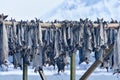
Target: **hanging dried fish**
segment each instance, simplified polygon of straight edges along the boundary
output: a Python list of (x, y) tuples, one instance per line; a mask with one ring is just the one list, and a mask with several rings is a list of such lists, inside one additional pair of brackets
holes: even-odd
[(120, 48), (119, 50), (120, 44), (120, 29), (119, 27), (116, 38), (114, 45), (114, 73), (120, 73)]
[(56, 29), (55, 33), (55, 37), (54, 50), (55, 57), (56, 59), (59, 55), (59, 37), (58, 39), (59, 36), (58, 29)]
[(63, 37), (65, 46), (68, 47), (67, 39), (66, 34), (66, 26), (64, 26), (63, 29)]
[(55, 40), (54, 41), (55, 37), (55, 27), (53, 25), (51, 29), (50, 27), (50, 43), (52, 43), (53, 44)]
[(84, 35), (84, 29), (83, 31), (84, 27), (83, 29), (84, 25), (83, 23), (80, 23), (79, 30), (79, 47), (82, 47), (83, 45), (83, 35), (84, 37), (83, 33)]
[(43, 44), (42, 35), (43, 37), (42, 33), (42, 29), (40, 24), (39, 22), (38, 31), (39, 29), (38, 35), (41, 47)]
[(45, 34), (45, 39), (44, 39), (47, 43), (48, 46), (50, 43), (50, 33), (49, 35), (50, 31), (49, 33), (50, 29), (46, 29)]
[(71, 37), (70, 35), (71, 29), (70, 25), (67, 24), (68, 29), (67, 33), (68, 35), (68, 39), (72, 38)]
[(105, 29), (106, 25), (104, 24), (103, 23), (103, 19), (101, 19), (100, 22), (100, 46), (105, 46), (107, 43), (107, 34)]
[(0, 45), (1, 43), (0, 48), (0, 65), (2, 65), (2, 64), (7, 66), (8, 58), (8, 38), (6, 29), (5, 24), (3, 21), (1, 24), (0, 22)]

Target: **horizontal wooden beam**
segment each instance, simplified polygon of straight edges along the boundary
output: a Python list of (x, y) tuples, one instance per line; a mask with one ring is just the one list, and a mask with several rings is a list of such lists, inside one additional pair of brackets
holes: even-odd
[[(43, 27), (47, 28), (45, 27), (51, 27), (53, 24), (54, 26), (60, 28), (58, 27), (62, 27), (62, 24), (58, 23), (52, 23), (54, 24), (50, 23), (38, 23), (42, 26), (41, 27), (45, 28)], [(108, 23), (106, 27), (111, 28), (116, 28), (120, 26), (120, 23), (109, 23), (109, 25)], [(12, 22), (8, 21), (4, 21), (5, 25), (12, 25)], [(94, 22), (93, 27), (98, 27), (100, 25), (95, 23)], [(20, 24), (18, 23), (20, 22), (15, 22), (16, 25)], [(32, 24), (30, 21), (29, 24)]]
[[(7, 25), (12, 25), (13, 23), (9, 21), (4, 21), (4, 24)], [(17, 22), (13, 22), (17, 25), (20, 23)]]
[[(120, 23), (109, 23), (109, 25), (108, 23), (106, 27), (111, 28), (116, 28), (120, 26)], [(93, 25), (94, 27), (98, 27), (100, 25), (95, 23)]]
[[(41, 27), (45, 28), (43, 27), (51, 27), (53, 25), (56, 27), (61, 27), (61, 24), (59, 23), (53, 23), (55, 24), (49, 23), (38, 23), (42, 26)], [(12, 25), (13, 23), (9, 21), (4, 21), (5, 25)], [(17, 22), (13, 22), (17, 25), (21, 24), (18, 22)], [(29, 22), (29, 24), (33, 24), (31, 23)]]
[(98, 24), (93, 24), (94, 27), (98, 27), (100, 25)]
[(41, 23), (39, 24), (43, 27), (51, 27), (53, 24), (55, 27), (59, 27), (58, 28), (62, 26), (60, 23), (53, 23), (55, 24), (49, 23)]
[(120, 26), (120, 24), (118, 23), (112, 23), (108, 24), (108, 27), (111, 28), (116, 28)]

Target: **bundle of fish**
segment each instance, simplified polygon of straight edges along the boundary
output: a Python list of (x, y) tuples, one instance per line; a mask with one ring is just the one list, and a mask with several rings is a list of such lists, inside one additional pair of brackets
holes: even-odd
[[(57, 27), (53, 24), (49, 27), (44, 28), (40, 26), (41, 21), (37, 20), (36, 21), (32, 20), (31, 22), (25, 21), (20, 21), (18, 25), (14, 20), (11, 21), (13, 25), (5, 25), (4, 21), (1, 21), (0, 24), (0, 65), (4, 64), (5, 65), (6, 65), (8, 60), (8, 56), (11, 55), (13, 56), (13, 63), (15, 68), (20, 67), (22, 70), (22, 58), (25, 57), (25, 63), (29, 65), (30, 64), (32, 63), (33, 68), (37, 69), (41, 68), (47, 64), (52, 65), (55, 67), (56, 64), (58, 69), (58, 74), (60, 71), (64, 71), (65, 65), (69, 65), (69, 61), (68, 58), (71, 57), (71, 54), (76, 53), (77, 50), (79, 50), (79, 64), (83, 63), (81, 62), (85, 62), (88, 64), (90, 61), (90, 53), (93, 52), (95, 53), (95, 58), (96, 60), (100, 60), (102, 62), (101, 67), (104, 67), (108, 69), (110, 67), (114, 67), (114, 71), (115, 73), (119, 73), (120, 72), (120, 68), (119, 45), (120, 32), (119, 28), (115, 29), (106, 27), (108, 26), (108, 22), (103, 21), (103, 19), (98, 19), (97, 21), (93, 22), (88, 19), (82, 20), (81, 18), (80, 21), (66, 21), (68, 20), (62, 21), (56, 21), (53, 23), (58, 23), (62, 25), (61, 27)], [(107, 58), (103, 59), (105, 53), (105, 49), (107, 49), (109, 45), (114, 44), (114, 49)], [(99, 24), (99, 26), (94, 28), (93, 24), (95, 23)]]

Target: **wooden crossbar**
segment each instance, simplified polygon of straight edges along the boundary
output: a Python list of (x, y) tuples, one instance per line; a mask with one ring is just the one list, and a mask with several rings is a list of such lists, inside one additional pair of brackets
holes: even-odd
[[(63, 26), (59, 23), (53, 23), (55, 24), (47, 23), (40, 23), (38, 24), (42, 26), (41, 27), (45, 28), (43, 27), (51, 27), (53, 24), (55, 27), (59, 27)], [(12, 25), (13, 23), (9, 21), (4, 21), (5, 25)], [(17, 25), (21, 24), (18, 22), (17, 22), (13, 22)], [(29, 24), (32, 24), (30, 21)]]
[[(51, 27), (53, 24), (54, 26), (60, 28), (58, 27), (62, 27), (62, 24), (60, 23), (52, 23), (54, 24), (50, 23), (38, 23), (42, 26), (41, 27), (45, 28), (43, 27)], [(106, 27), (111, 28), (116, 28), (120, 26), (120, 23), (110, 23), (106, 25), (108, 26)], [(10, 21), (4, 21), (5, 25), (11, 25), (14, 24)], [(98, 27), (99, 25), (100, 24), (93, 23), (93, 27)], [(21, 23), (18, 22), (13, 22), (17, 25)], [(29, 24), (32, 24), (30, 21)]]

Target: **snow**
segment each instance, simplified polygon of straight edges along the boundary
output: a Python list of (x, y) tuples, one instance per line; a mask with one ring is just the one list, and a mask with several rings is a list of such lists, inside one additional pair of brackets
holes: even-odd
[[(48, 67), (43, 67), (44, 73), (46, 77), (47, 80), (70, 80), (70, 66), (66, 66), (65, 68), (65, 72), (63, 73), (58, 74), (57, 71), (57, 66), (55, 70), (53, 66), (46, 66)], [(88, 79), (89, 80), (117, 80), (117, 79), (119, 80), (119, 75), (113, 75), (112, 69), (111, 71), (110, 69), (108, 73), (106, 70), (107, 69), (101, 69), (98, 67), (90, 76)], [(0, 71), (0, 80), (9, 80), (7, 79), (12, 80), (22, 80), (22, 70), (19, 69), (21, 68), (14, 69), (12, 64), (10, 64), (7, 71)], [(94, 61), (94, 53), (91, 53), (91, 60), (90, 64), (87, 64), (83, 62), (83, 63), (79, 65), (78, 62), (79, 60), (78, 55), (78, 51), (76, 54), (76, 80), (80, 80), (79, 79), (92, 64)], [(29, 66), (28, 69), (28, 80), (41, 80), (40, 75), (39, 77), (39, 73), (35, 73), (31, 66)], [(8, 59), (12, 61), (11, 59), (13, 58), (11, 57)]]

